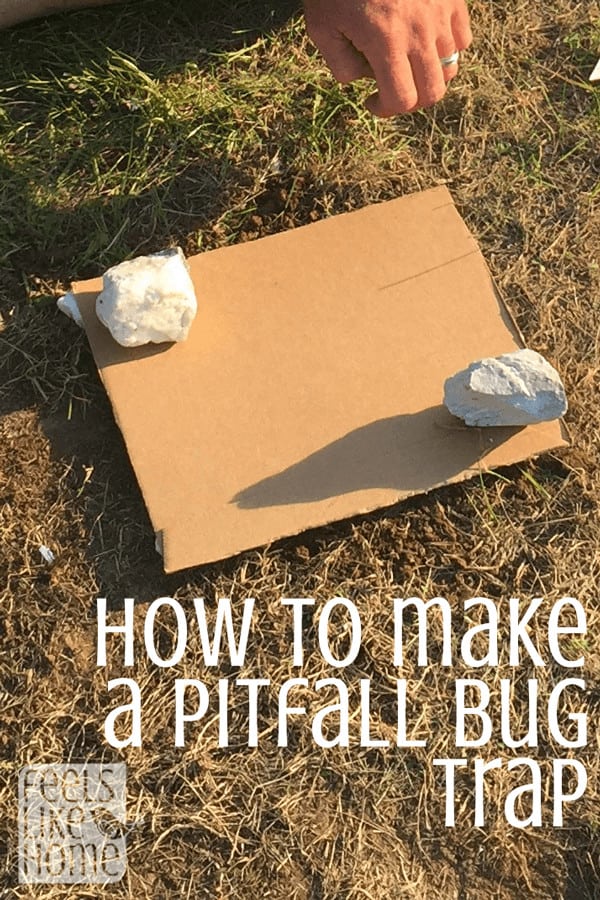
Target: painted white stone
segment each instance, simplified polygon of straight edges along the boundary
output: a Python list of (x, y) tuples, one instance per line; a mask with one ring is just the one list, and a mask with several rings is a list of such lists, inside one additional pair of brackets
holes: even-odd
[(566, 411), (568, 406), (564, 388), (558, 373), (538, 352), (528, 349), (522, 349), (493, 358), (485, 358), (474, 362), (466, 369), (460, 371), (446, 380), (444, 387), (444, 403), (450, 412), (472, 426), (521, 426), (560, 418)]
[(84, 328), (84, 323), (74, 296), (72, 292), (68, 292), (63, 296), (59, 297), (57, 300), (57, 305), (58, 309), (74, 321), (80, 328)]
[(99, 319), (110, 331), (116, 341), (127, 348), (149, 343), (180, 342), (186, 339), (197, 310), (197, 304), (193, 285), (183, 253), (180, 248), (169, 250), (125, 261), (107, 270), (103, 277), (103, 289), (96, 300), (96, 312)]
[(596, 65), (590, 76), (590, 82), (600, 82), (600, 61), (599, 59)]

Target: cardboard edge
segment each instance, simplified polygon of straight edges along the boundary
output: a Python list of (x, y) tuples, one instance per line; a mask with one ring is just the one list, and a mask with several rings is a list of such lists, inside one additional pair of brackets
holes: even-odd
[[(142, 497), (146, 511), (151, 522), (155, 535), (154, 547), (157, 553), (164, 559), (164, 531), (155, 520), (151, 511), (146, 494), (131, 456), (128, 443), (125, 439), (125, 431), (119, 419), (117, 408), (113, 402), (111, 393), (106, 384), (103, 372), (96, 364), (96, 369), (104, 390), (109, 401), (113, 419), (122, 437), (125, 450), (130, 465), (139, 491)], [(97, 292), (102, 288), (96, 288), (101, 279), (93, 279), (84, 282), (75, 282), (71, 288), (79, 313), (83, 316), (79, 301), (79, 295)], [(89, 346), (89, 339), (84, 325), (84, 329)], [(93, 356), (93, 351), (90, 346), (91, 351)]]

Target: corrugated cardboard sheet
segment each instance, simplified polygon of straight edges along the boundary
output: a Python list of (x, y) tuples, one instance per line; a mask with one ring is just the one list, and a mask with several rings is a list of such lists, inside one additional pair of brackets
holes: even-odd
[(470, 429), (449, 415), (442, 405), (444, 379), (476, 359), (513, 350), (522, 344), (493, 285), (484, 259), (445, 188), (435, 188), (252, 242), (200, 254), (189, 261), (200, 308), (186, 343), (129, 349), (120, 347), (96, 318), (94, 307), (101, 279), (74, 286), (95, 359), (123, 435), (161, 547), (167, 572), (215, 560), (320, 525), (390, 505), (403, 498), (565, 445), (568, 437), (560, 422), (519, 429)]

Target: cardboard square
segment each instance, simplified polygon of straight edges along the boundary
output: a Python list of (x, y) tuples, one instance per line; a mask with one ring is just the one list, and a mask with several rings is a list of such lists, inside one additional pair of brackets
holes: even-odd
[(522, 345), (494, 286), (484, 259), (445, 188), (435, 188), (252, 242), (204, 253), (188, 260), (199, 303), (199, 312), (186, 343), (126, 349), (116, 343), (94, 314), (101, 279), (78, 284), (74, 289), (98, 368), (126, 443), (169, 572), (219, 559), (310, 528), (394, 504), (400, 499), (568, 444), (565, 428), (559, 421), (520, 429), (467, 428), (441, 406), (444, 379), (477, 358), (502, 354)]

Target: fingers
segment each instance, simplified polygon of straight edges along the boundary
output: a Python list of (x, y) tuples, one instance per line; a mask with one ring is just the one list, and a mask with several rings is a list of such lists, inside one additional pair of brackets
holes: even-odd
[(373, 70), (364, 55), (358, 51), (346, 37), (340, 34), (323, 34), (310, 36), (322, 54), (334, 77), (338, 82), (345, 84), (364, 77), (374, 78)]
[(378, 88), (377, 92), (369, 97), (366, 102), (367, 109), (373, 114), (380, 117), (389, 117), (399, 114), (411, 112), (419, 107), (419, 96), (411, 65), (407, 56), (403, 55), (393, 58), (388, 55), (377, 58), (377, 63), (374, 56), (372, 64)]
[(458, 73), (458, 65), (443, 67), (440, 61), (440, 56), (449, 56), (455, 51), (448, 48), (448, 40), (443, 47), (446, 52), (439, 52), (435, 44), (430, 52), (424, 51), (396, 59), (393, 64), (384, 64), (375, 69), (375, 74), (379, 91), (367, 99), (367, 107), (374, 115), (385, 117), (412, 112), (418, 109), (432, 106), (443, 98), (447, 89), (447, 83)]
[[(447, 58), (453, 55), (457, 49), (456, 40), (449, 26), (443, 37), (438, 38), (436, 46), (439, 59)], [(459, 63), (457, 62), (451, 65), (442, 65), (441, 67), (443, 80), (447, 83), (458, 74)]]
[(451, 23), (452, 34), (455, 42), (455, 49), (460, 51), (465, 50), (471, 45), (473, 38), (468, 11), (466, 6), (463, 2), (452, 16)]
[(364, 77), (376, 78), (378, 90), (367, 101), (366, 106), (375, 116), (388, 117), (431, 106), (444, 97), (448, 83), (458, 74), (458, 63), (444, 66), (440, 60), (467, 48), (473, 39), (465, 0), (434, 0), (420, 7), (407, 4), (402, 0), (363, 0), (359, 8), (337, 0), (329, 0), (328, 15), (324, 14), (323, 5), (317, 0), (303, 0), (308, 33), (323, 55), (335, 78), (343, 84)]
[[(415, 85), (417, 90), (419, 107), (424, 108), (431, 106), (440, 101), (445, 95), (447, 87), (445, 76), (445, 70), (440, 61), (440, 55), (434, 45), (431, 51), (409, 56)], [(457, 73), (457, 66), (446, 67), (455, 74)], [(451, 55), (451, 51), (445, 55)]]
[(442, 67), (442, 76), (446, 85), (448, 85), (450, 81), (458, 75), (459, 67), (458, 63), (450, 65), (446, 65)]
[(368, 49), (366, 54), (374, 69), (378, 91), (367, 100), (367, 108), (375, 115), (384, 117), (413, 112), (420, 108), (427, 108), (439, 102), (446, 95), (448, 83), (459, 73), (459, 62), (445, 66), (440, 61), (469, 46), (472, 36), (466, 7), (461, 6), (455, 15), (440, 27), (437, 39), (432, 35), (428, 39), (422, 38), (418, 47), (406, 54), (398, 54), (388, 42), (383, 53), (381, 47)]

